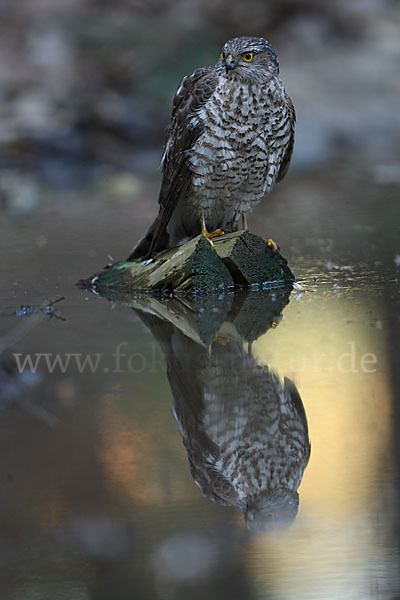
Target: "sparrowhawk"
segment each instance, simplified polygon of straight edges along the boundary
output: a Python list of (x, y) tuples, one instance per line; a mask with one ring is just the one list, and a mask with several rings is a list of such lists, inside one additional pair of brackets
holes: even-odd
[[(286, 377), (282, 386), (280, 378), (265, 365), (259, 365), (253, 356), (246, 354), (242, 344), (230, 341), (226, 346), (215, 344), (209, 361), (203, 360), (203, 368), (198, 368), (199, 358), (197, 353), (195, 369), (188, 373), (181, 369), (174, 372), (171, 367), (178, 357), (168, 357), (168, 374), (175, 401), (175, 415), (188, 456), (193, 479), (204, 495), (220, 505), (237, 507), (244, 515), (247, 526), (252, 530), (264, 530), (291, 523), (297, 515), (299, 500), (297, 491), (310, 456), (310, 447), (306, 415), (297, 387)], [(186, 356), (194, 353), (188, 346), (194, 345), (187, 341)], [(181, 384), (186, 381), (186, 388)], [(183, 390), (191, 393), (182, 394)]]
[[(250, 350), (244, 349), (243, 340), (217, 338), (215, 343), (208, 347), (188, 337), (184, 332), (194, 331), (192, 317), (183, 317), (179, 310), (172, 309), (172, 318), (182, 329), (146, 311), (138, 314), (160, 345), (165, 358), (168, 378), (174, 400), (174, 414), (188, 456), (192, 477), (204, 496), (223, 506), (239, 508), (250, 530), (265, 530), (291, 523), (296, 517), (299, 502), (298, 489), (310, 456), (310, 446), (306, 413), (299, 393), (294, 383), (286, 377), (283, 384), (278, 376), (265, 365), (259, 364)], [(247, 304), (246, 314), (241, 316), (249, 324), (253, 319), (272, 322), (271, 314), (262, 315), (248, 310), (251, 305)], [(236, 312), (235, 323), (241, 317)]]
[(159, 199), (159, 213), (148, 232), (133, 249), (128, 259), (149, 258), (159, 251), (181, 244), (201, 233), (212, 236), (207, 232), (238, 231), (241, 216), (243, 228), (247, 228), (245, 216), (287, 172), (293, 151), (295, 114), (294, 107), (278, 76), (279, 68), (276, 54), (269, 42), (259, 37), (239, 37), (229, 41), (224, 45), (218, 62), (213, 66), (200, 68), (183, 78), (174, 98), (171, 123), (162, 161), (163, 175)]

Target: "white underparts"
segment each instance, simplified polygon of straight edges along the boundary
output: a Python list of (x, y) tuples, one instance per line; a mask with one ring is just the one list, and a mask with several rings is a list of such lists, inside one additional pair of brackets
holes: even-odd
[(221, 76), (216, 90), (207, 104), (198, 111), (193, 124), (200, 120), (204, 130), (188, 155), (188, 159), (193, 173), (191, 192), (187, 199), (192, 206), (205, 212), (222, 212), (231, 209), (237, 214), (251, 210), (272, 187), (276, 180), (281, 162), (291, 135), (290, 124), (285, 104), (285, 93), (281, 83), (276, 77), (264, 85), (257, 85), (231, 81)]

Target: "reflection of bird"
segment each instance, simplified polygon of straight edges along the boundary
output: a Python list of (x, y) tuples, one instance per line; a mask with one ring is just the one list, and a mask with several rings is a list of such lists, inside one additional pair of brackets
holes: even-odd
[(301, 399), (293, 382), (285, 377), (283, 387), (278, 377), (265, 366), (257, 364), (256, 360), (244, 350), (242, 343), (230, 341), (225, 345), (213, 344), (210, 357), (207, 349), (195, 343), (170, 325), (146, 314), (143, 319), (149, 326), (161, 345), (166, 359), (168, 376), (175, 403), (175, 415), (189, 459), (192, 477), (204, 495), (219, 504), (238, 507), (244, 515), (249, 528), (262, 529), (294, 520), (298, 509), (298, 490), (310, 453), (307, 420)]
[(208, 448), (199, 447), (192, 431), (184, 431), (184, 421), (178, 413), (177, 417), (191, 464), (194, 479), (204, 494), (223, 504), (236, 505), (244, 514), (249, 528), (263, 528), (273, 523), (289, 522), (296, 517), (298, 506), (297, 489), (308, 461), (310, 450), (306, 417), (299, 394), (293, 382), (286, 378), (283, 388), (277, 376), (266, 367), (258, 365), (254, 359), (238, 348), (225, 354), (217, 347), (213, 352), (210, 363), (201, 371), (203, 408), (197, 416), (197, 429), (208, 437), (210, 444)]
[(237, 230), (240, 215), (244, 229), (246, 225), (245, 214), (286, 174), (293, 150), (295, 113), (293, 105), (278, 77), (279, 69), (276, 53), (264, 38), (240, 37), (227, 42), (215, 66), (200, 68), (184, 78), (174, 98), (171, 125), (163, 159), (163, 177), (159, 199), (159, 214), (146, 235), (133, 250), (129, 258), (150, 257), (157, 251), (180, 244), (200, 233), (208, 234), (207, 230)]

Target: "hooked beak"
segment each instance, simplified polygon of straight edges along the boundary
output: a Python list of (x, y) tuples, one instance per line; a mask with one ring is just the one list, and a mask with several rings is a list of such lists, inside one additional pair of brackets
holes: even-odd
[(225, 64), (226, 70), (227, 73), (234, 68), (235, 68), (236, 64), (232, 55), (230, 53), (226, 58)]

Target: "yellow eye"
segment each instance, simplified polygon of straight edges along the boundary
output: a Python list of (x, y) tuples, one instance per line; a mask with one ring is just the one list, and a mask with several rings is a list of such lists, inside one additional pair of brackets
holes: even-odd
[(254, 54), (251, 52), (247, 52), (243, 54), (242, 55), (242, 59), (246, 62), (251, 62), (254, 58)]

